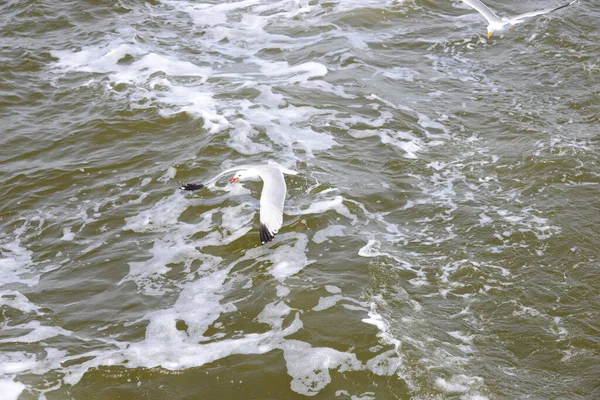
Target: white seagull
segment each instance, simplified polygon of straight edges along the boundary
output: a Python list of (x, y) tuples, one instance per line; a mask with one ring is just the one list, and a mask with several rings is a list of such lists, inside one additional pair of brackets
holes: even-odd
[(473, 8), (485, 17), (489, 24), (487, 27), (487, 35), (488, 40), (494, 32), (502, 32), (508, 29), (512, 30), (512, 27), (517, 24), (524, 22), (525, 19), (536, 16), (552, 12), (566, 7), (576, 2), (578, 0), (575, 0), (552, 9), (547, 9), (525, 13), (511, 18), (500, 18), (489, 8), (480, 1), (478, 0), (461, 0), (466, 4)]
[(282, 226), (283, 220), (283, 210), (284, 202), (287, 190), (284, 175), (297, 175), (298, 172), (285, 168), (277, 164), (269, 164), (267, 165), (249, 165), (236, 167), (225, 170), (204, 184), (187, 184), (181, 187), (182, 190), (191, 191), (206, 187), (214, 183), (221, 177), (226, 174), (237, 171), (234, 176), (230, 179), (230, 183), (246, 181), (254, 181), (263, 180), (263, 186), (260, 201), (260, 227), (259, 231), (261, 244), (272, 241), (279, 230)]

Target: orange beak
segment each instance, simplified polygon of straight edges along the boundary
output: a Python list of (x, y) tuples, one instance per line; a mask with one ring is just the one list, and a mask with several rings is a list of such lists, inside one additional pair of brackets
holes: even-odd
[(230, 179), (230, 183), (233, 183), (239, 181), (239, 178), (237, 177), (233, 177), (231, 178)]

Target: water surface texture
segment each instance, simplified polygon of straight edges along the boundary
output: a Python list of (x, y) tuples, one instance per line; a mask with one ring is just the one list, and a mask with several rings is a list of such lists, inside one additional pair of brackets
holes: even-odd
[[(516, 27), (516, 31), (486, 40), (485, 19), (460, 1), (314, 0), (170, 1), (94, 1), (6, 0), (0, 4), (0, 155), (2, 192), (0, 196), (0, 391), (4, 399), (303, 399), (600, 399), (600, 38), (598, 2), (584, 1)], [(258, 228), (260, 183), (228, 185), (226, 178), (214, 188), (186, 194), (177, 189), (181, 183), (202, 181), (233, 165), (270, 162), (300, 171), (290, 178), (283, 226), (273, 242), (260, 247)], [(559, 1), (486, 1), (503, 16), (555, 6)]]

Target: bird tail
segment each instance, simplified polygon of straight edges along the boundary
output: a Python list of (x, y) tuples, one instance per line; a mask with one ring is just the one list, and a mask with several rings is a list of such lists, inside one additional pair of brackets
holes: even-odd
[(205, 185), (203, 184), (194, 184), (188, 183), (190, 184), (186, 184), (180, 187), (181, 190), (190, 191), (192, 191), (200, 189), (205, 187)]

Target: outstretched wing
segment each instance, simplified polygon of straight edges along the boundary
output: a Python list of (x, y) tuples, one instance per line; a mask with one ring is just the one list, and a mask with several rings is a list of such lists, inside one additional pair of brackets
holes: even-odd
[(285, 175), (298, 175), (298, 172), (287, 168), (283, 166), (278, 163), (273, 161), (269, 161), (268, 166), (277, 168)]
[(461, 0), (466, 4), (473, 8), (485, 17), (488, 22), (489, 23), (497, 22), (495, 23), (501, 22), (501, 19), (489, 8), (479, 0)]
[(262, 244), (271, 241), (275, 236), (283, 224), (283, 208), (287, 189), (284, 177), (280, 169), (276, 167), (258, 167), (258, 172), (263, 181), (263, 187), (260, 200), (260, 238)]
[(575, 0), (568, 3), (562, 5), (555, 8), (536, 11), (535, 11), (522, 14), (510, 19), (513, 20), (517, 21), (521, 21), (524, 19), (529, 18), (540, 15), (546, 14), (551, 12), (556, 11), (569, 6), (576, 2), (578, 0)]
[(253, 166), (245, 165), (234, 167), (225, 170), (221, 172), (217, 175), (204, 183), (200, 183), (196, 184), (190, 183), (184, 185), (179, 188), (183, 190), (190, 191), (196, 190), (213, 185), (219, 179), (223, 176), (230, 173), (251, 168)]
[(194, 191), (205, 187), (205, 185), (203, 184), (197, 184), (189, 183), (180, 187), (181, 190), (190, 191)]

